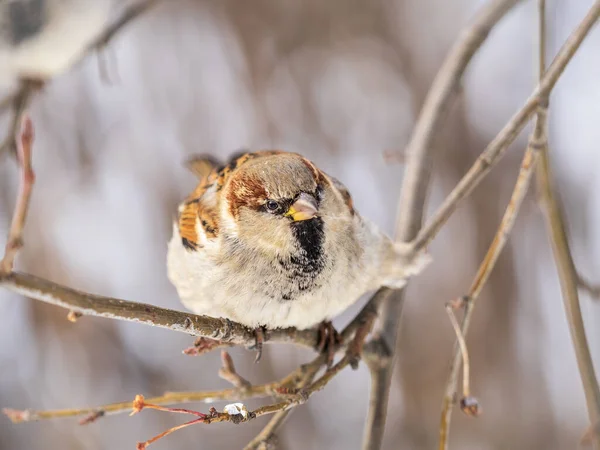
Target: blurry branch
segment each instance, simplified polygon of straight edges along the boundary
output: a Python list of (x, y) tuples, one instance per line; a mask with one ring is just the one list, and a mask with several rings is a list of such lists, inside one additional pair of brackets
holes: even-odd
[(121, 14), (120, 17), (107, 27), (88, 47), (83, 56), (96, 50), (102, 50), (116, 34), (132, 21), (138, 17), (161, 0), (144, 0), (127, 6)]
[(600, 285), (596, 285), (592, 284), (589, 280), (585, 279), (581, 274), (577, 274), (577, 282), (580, 288), (589, 294), (592, 298), (596, 299), (600, 299)]
[[(246, 448), (259, 448), (259, 445), (272, 439), (274, 433), (286, 417), (290, 409), (305, 402), (311, 395), (321, 390), (339, 373), (348, 366), (356, 367), (363, 353), (363, 343), (369, 333), (376, 318), (376, 311), (372, 305), (379, 302), (379, 294), (375, 294), (373, 303), (368, 302), (352, 321), (348, 324), (340, 334), (340, 340), (334, 344), (334, 353), (346, 347), (345, 355), (314, 382), (316, 375), (327, 362), (328, 353), (320, 353), (312, 362), (301, 366), (279, 381), (254, 386), (239, 376), (229, 355), (225, 351), (222, 358), (224, 367), (219, 371), (222, 377), (233, 383), (237, 387), (216, 391), (192, 392), (173, 392), (146, 400), (141, 396), (137, 396), (134, 402), (134, 413), (146, 408), (160, 409), (168, 411), (194, 414), (199, 418), (169, 430), (143, 443), (138, 444), (139, 449), (145, 448), (151, 443), (183, 427), (199, 423), (207, 424), (228, 421), (238, 423), (247, 421), (263, 415), (275, 414), (274, 418), (260, 434)], [(116, 304), (136, 309), (137, 313), (126, 316), (125, 320), (146, 321), (150, 320), (146, 314), (153, 314), (144, 309), (149, 308), (163, 319), (174, 315), (185, 314), (141, 304), (144, 314), (139, 309), (140, 304), (81, 293), (28, 275), (13, 273), (0, 280), (0, 285), (8, 280), (33, 278), (35, 287), (30, 288), (29, 294), (35, 293), (41, 283), (41, 291), (37, 291), (39, 297), (52, 296), (55, 290), (61, 291), (60, 296), (74, 295), (80, 300), (100, 299), (100, 303), (109, 303), (109, 309), (114, 313)], [(83, 425), (91, 423), (106, 415), (131, 411), (131, 402), (121, 402), (92, 408), (55, 410), (43, 411), (6, 409), (2, 411), (15, 423), (80, 416), (85, 416), (79, 423)], [(243, 415), (239, 414), (219, 413), (213, 408), (206, 414), (193, 411), (161, 407), (160, 405), (177, 404), (191, 402), (202, 402), (209, 403), (222, 400), (237, 400), (266, 397), (276, 397), (282, 401), (264, 406)], [(237, 325), (228, 321), (230, 339), (239, 341), (241, 337), (231, 334)], [(49, 283), (52, 288), (47, 288), (44, 283)], [(206, 318), (220, 322), (224, 322), (219, 319)], [(56, 304), (56, 299), (49, 302)], [(201, 315), (196, 318), (205, 319)], [(280, 330), (266, 332), (274, 333)]]
[(241, 391), (248, 391), (251, 387), (251, 383), (239, 375), (236, 370), (232, 359), (228, 352), (223, 350), (221, 353), (222, 367), (218, 373), (219, 377), (229, 382)]
[(21, 173), (21, 179), (18, 194), (6, 244), (4, 257), (0, 262), (0, 277), (4, 274), (8, 274), (12, 271), (15, 257), (19, 250), (23, 244), (23, 230), (29, 205), (32, 187), (34, 183), (35, 177), (32, 167), (31, 154), (32, 145), (34, 137), (33, 132), (33, 127), (30, 119), (26, 116), (19, 125), (20, 129), (19, 136), (17, 140), (17, 152)]
[[(460, 81), (472, 57), (481, 46), (494, 26), (511, 8), (517, 4), (519, 0), (494, 0), (481, 10), (470, 26), (463, 31), (447, 56), (430, 89), (414, 129), (406, 151), (406, 168), (402, 187), (397, 220), (396, 239), (407, 242), (416, 238), (421, 227), (433, 162), (433, 141), (435, 134), (440, 128), (444, 114), (448, 109), (459, 87)], [(382, 327), (365, 350), (365, 358), (371, 371), (371, 385), (370, 402), (363, 442), (363, 450), (375, 450), (381, 448), (383, 439), (395, 349), (405, 291), (395, 291), (383, 290), (388, 298), (382, 299), (381, 313)], [(430, 239), (411, 244), (416, 251), (424, 248)]]
[(6, 153), (14, 153), (17, 146), (18, 137), (24, 114), (34, 93), (40, 88), (39, 84), (31, 81), (22, 81), (16, 94), (5, 99), (2, 103), (2, 108), (0, 108), (0, 114), (3, 113), (5, 108), (12, 108), (12, 116), (8, 128), (8, 133), (0, 145), (0, 157)]
[(539, 106), (544, 106), (550, 93), (569, 62), (596, 21), (600, 12), (600, 2), (595, 2), (584, 19), (563, 45), (557, 55), (540, 81), (536, 89), (523, 106), (510, 120), (479, 157), (476, 162), (462, 179), (450, 195), (446, 198), (433, 217), (419, 233), (417, 237), (411, 244), (415, 252), (425, 247), (436, 235), (457, 207), (459, 202), (465, 198), (477, 185), (506, 152), (508, 148), (528, 122)]
[[(27, 80), (25, 79), (20, 81), (16, 93), (10, 95), (0, 101), (0, 114), (4, 113), (6, 109), (11, 109), (12, 113), (12, 117), (8, 129), (7, 135), (0, 145), (0, 156), (13, 150), (19, 129), (23, 114), (32, 98), (35, 93), (41, 89), (47, 80)], [(128, 24), (160, 0), (146, 0), (127, 6), (124, 10), (121, 15), (100, 34), (81, 54), (78, 60), (72, 65), (75, 65), (86, 57), (90, 53), (97, 50), (100, 51), (104, 49), (111, 39)]]
[[(240, 324), (224, 319), (198, 315), (159, 307), (147, 304), (96, 295), (76, 290), (26, 273), (13, 272), (5, 275), (0, 275), (0, 286), (18, 294), (70, 310), (85, 316), (93, 316), (135, 322), (237, 345), (255, 345), (255, 331)], [(265, 332), (265, 342), (291, 343), (315, 349), (319, 341), (319, 333), (317, 329), (298, 330), (294, 328), (281, 328)]]
[[(534, 132), (530, 139), (529, 144), (522, 162), (518, 178), (509, 203), (507, 207), (497, 232), (479, 268), (468, 294), (464, 297), (465, 311), (461, 329), (462, 339), (466, 339), (470, 323), (476, 302), (498, 259), (512, 230), (518, 212), (529, 186), (538, 156), (539, 143), (545, 139), (544, 114), (539, 115)], [(459, 340), (455, 347), (451, 368), (444, 395), (439, 434), (439, 449), (444, 450), (448, 448), (449, 429), (453, 403), (454, 403), (461, 364), (461, 350)], [(464, 410), (470, 414), (470, 408), (463, 407), (473, 403), (466, 392), (466, 397), (461, 398), (461, 404)]]
[(291, 411), (287, 410), (288, 411), (281, 411), (275, 414), (264, 429), (251, 441), (245, 446), (244, 450), (259, 450), (272, 448), (269, 445), (276, 445), (277, 441), (276, 433), (280, 428), (288, 417)]
[[(466, 336), (476, 300), (492, 270), (512, 228), (520, 206), (527, 191), (538, 157), (545, 154), (539, 174), (548, 174), (548, 169), (543, 165), (547, 163), (547, 105), (550, 91), (562, 71), (600, 15), (600, 1), (596, 2), (578, 27), (563, 46), (544, 77), (545, 61), (545, 3), (540, 0), (540, 52), (539, 86), (522, 111), (534, 102), (537, 114), (536, 124), (528, 145), (514, 190), (498, 231), (480, 267), (466, 299), (468, 303), (462, 325), (462, 334)], [(559, 263), (559, 272), (566, 276), (566, 261), (570, 261), (570, 273), (565, 282), (561, 275), (561, 284), (568, 284), (568, 294), (567, 310), (582, 376), (592, 425), (600, 418), (599, 409), (600, 397), (584, 332), (577, 296), (576, 277), (565, 236), (562, 228), (562, 239), (556, 236), (559, 221), (555, 216), (551, 228), (556, 231), (553, 240), (553, 248), (562, 254), (556, 258)], [(444, 450), (448, 448), (449, 429), (452, 410), (460, 368), (461, 352), (456, 348), (443, 402), (440, 426), (439, 449)], [(547, 188), (543, 195), (547, 201), (551, 191)], [(503, 131), (493, 142), (502, 142), (500, 138), (507, 127)], [(518, 122), (519, 112), (510, 122)], [(494, 159), (485, 160), (489, 165)], [(487, 169), (482, 165), (482, 171)], [(545, 186), (550, 186), (546, 181)]]
[[(580, 306), (578, 291), (579, 286), (586, 288), (593, 296), (595, 289), (585, 282), (577, 273), (569, 246), (564, 217), (554, 193), (548, 146), (547, 142), (541, 149), (540, 162), (537, 172), (537, 180), (547, 229), (559, 277), (565, 310), (579, 370), (585, 395), (590, 425), (588, 440), (592, 443), (596, 450), (600, 449), (600, 439), (598, 427), (600, 420), (600, 390), (596, 376), (592, 359), (585, 332), (585, 328)], [(545, 21), (545, 0), (539, 0), (540, 28), (540, 74), (544, 71), (545, 41), (544, 25)], [(600, 1), (597, 0), (579, 28), (583, 28), (583, 24), (589, 24), (588, 29), (595, 23), (600, 15)]]
[(463, 387), (461, 400), (460, 402), (462, 411), (471, 416), (476, 416), (480, 413), (478, 401), (470, 394), (470, 366), (467, 345), (460, 326), (455, 315), (454, 310), (466, 305), (468, 298), (462, 298), (457, 302), (449, 302), (446, 306), (446, 310), (447, 312), (457, 339), (458, 347), (460, 351), (463, 363)]

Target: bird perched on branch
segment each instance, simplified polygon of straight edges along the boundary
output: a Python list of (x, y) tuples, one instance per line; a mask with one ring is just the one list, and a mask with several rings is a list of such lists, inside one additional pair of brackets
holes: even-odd
[(430, 259), (426, 254), (408, 255), (405, 244), (394, 243), (372, 223), (360, 216), (354, 207), (349, 192), (339, 181), (320, 170), (312, 162), (298, 154), (279, 151), (263, 151), (240, 155), (223, 167), (206, 158), (194, 158), (189, 167), (201, 178), (198, 186), (181, 205), (168, 250), (168, 276), (176, 288), (183, 304), (195, 313), (231, 319), (252, 328), (295, 327), (305, 329), (335, 317), (367, 292), (383, 286), (401, 288), (409, 277), (420, 272)]

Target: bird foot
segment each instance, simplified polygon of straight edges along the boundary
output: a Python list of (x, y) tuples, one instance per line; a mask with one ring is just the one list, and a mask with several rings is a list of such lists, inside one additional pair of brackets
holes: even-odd
[(341, 342), (341, 337), (333, 325), (331, 321), (323, 321), (319, 326), (319, 342), (316, 349), (321, 353), (327, 353), (327, 367), (331, 367), (334, 359), (337, 348), (336, 348)]
[(256, 354), (255, 363), (259, 362), (262, 356), (263, 344), (265, 341), (266, 327), (260, 326), (255, 328), (254, 332), (255, 334), (255, 344), (248, 349), (251, 350), (255, 350)]

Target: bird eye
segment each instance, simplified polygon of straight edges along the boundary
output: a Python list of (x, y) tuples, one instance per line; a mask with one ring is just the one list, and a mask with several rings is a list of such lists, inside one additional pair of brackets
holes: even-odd
[(278, 202), (273, 200), (267, 200), (267, 201), (265, 205), (268, 211), (273, 212), (277, 211), (278, 210), (280, 206)]

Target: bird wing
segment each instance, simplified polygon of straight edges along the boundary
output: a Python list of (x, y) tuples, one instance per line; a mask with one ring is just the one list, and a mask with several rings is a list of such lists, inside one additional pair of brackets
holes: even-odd
[(233, 172), (249, 160), (280, 153), (282, 151), (271, 150), (256, 152), (238, 152), (232, 155), (226, 164), (220, 164), (215, 158), (205, 155), (194, 155), (188, 158), (185, 165), (198, 177), (200, 181), (194, 190), (180, 206), (178, 221), (179, 231), (184, 247), (189, 250), (194, 251), (216, 240), (219, 235), (219, 222), (218, 199), (220, 192)]

